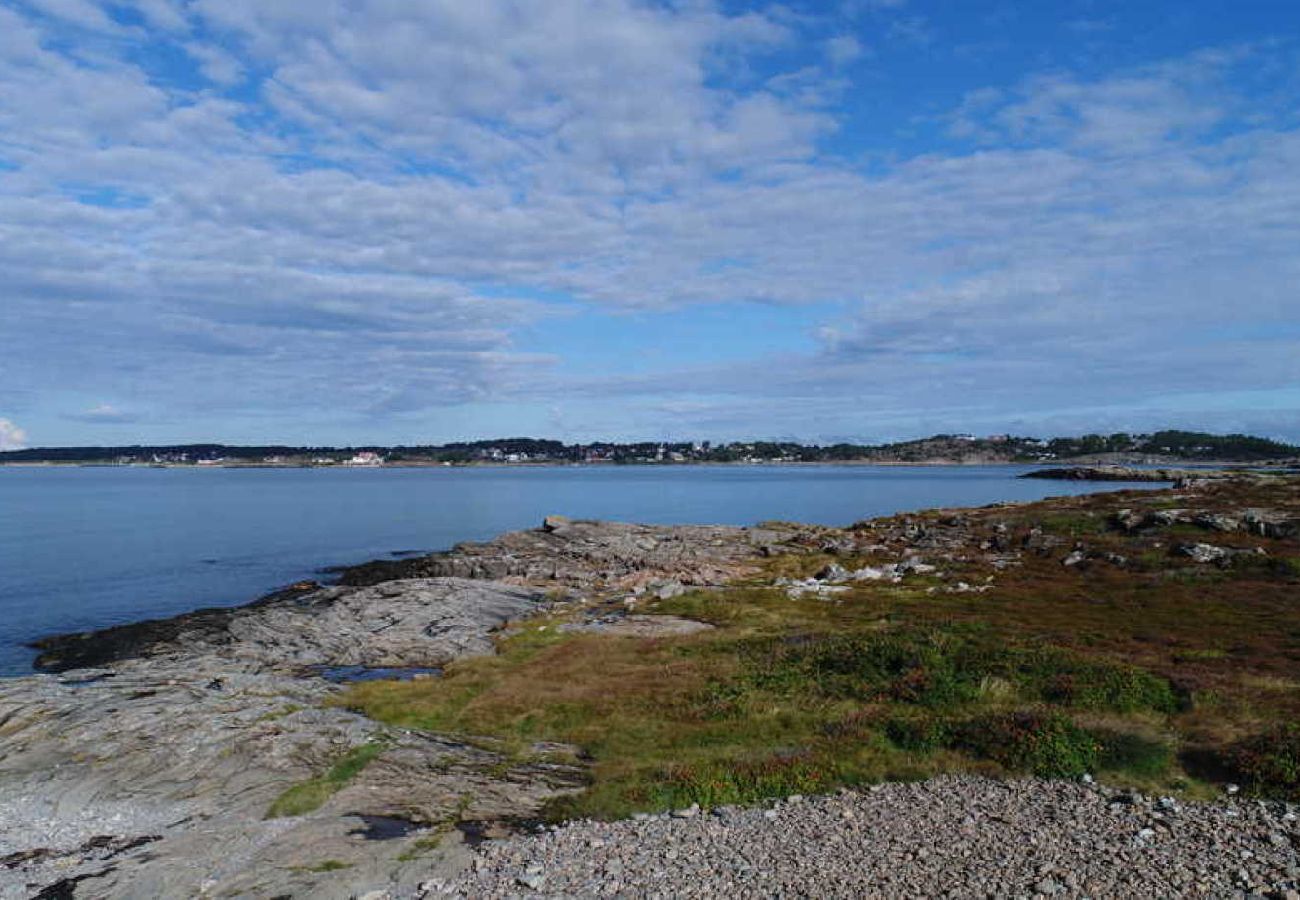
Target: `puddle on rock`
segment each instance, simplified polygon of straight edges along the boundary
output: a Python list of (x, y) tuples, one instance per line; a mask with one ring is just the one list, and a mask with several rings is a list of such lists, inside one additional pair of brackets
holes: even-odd
[(434, 667), (382, 667), (360, 666), (313, 666), (308, 667), (313, 673), (334, 683), (350, 683), (385, 680), (406, 681), (437, 677), (442, 674), (442, 669)]
[(352, 817), (362, 820), (363, 826), (349, 831), (350, 835), (360, 836), (367, 840), (375, 840), (380, 841), (397, 839), (406, 837), (416, 832), (424, 830), (425, 826), (400, 817), (363, 814), (352, 814)]
[(95, 684), (116, 677), (116, 673), (110, 672), (95, 672), (72, 678), (61, 678), (57, 681), (60, 685), (72, 687), (77, 687)]

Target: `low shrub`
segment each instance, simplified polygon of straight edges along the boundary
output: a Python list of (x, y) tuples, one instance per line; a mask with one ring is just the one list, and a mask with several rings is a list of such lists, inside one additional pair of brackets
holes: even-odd
[(884, 733), (893, 744), (901, 749), (921, 753), (930, 753), (947, 746), (951, 738), (951, 729), (948, 723), (940, 719), (923, 716), (893, 716), (884, 723)]
[(954, 736), (954, 745), (977, 756), (995, 761), (1012, 771), (1027, 772), (1044, 777), (1076, 777), (1096, 770), (1103, 749), (1097, 738), (1062, 714), (1052, 711), (1024, 711), (988, 715), (969, 720), (957, 726)]
[(745, 651), (753, 683), (765, 689), (788, 693), (812, 690), (826, 697), (861, 700), (890, 700), (928, 707), (944, 707), (966, 702), (977, 696), (983, 672), (964, 657), (969, 645), (959, 639), (947, 640), (945, 635), (894, 634), (890, 635), (810, 637), (797, 642), (766, 641), (753, 644)]
[(1300, 724), (1289, 723), (1278, 726), (1240, 742), (1230, 753), (1230, 763), (1255, 793), (1300, 798)]
[(1300, 577), (1300, 557), (1282, 557), (1274, 560), (1273, 567), (1277, 574), (1283, 577), (1293, 578)]
[(1003, 659), (994, 664), (1003, 676), (1018, 685), (1024, 697), (1056, 705), (1092, 710), (1125, 713), (1151, 711), (1169, 714), (1180, 710), (1180, 699), (1167, 679), (1136, 667), (1102, 660), (1094, 660), (1054, 648), (1008, 649)]
[(934, 709), (951, 708), (980, 699), (1005, 699), (1018, 695), (1023, 699), (1082, 709), (1126, 713), (1152, 711), (1168, 714), (1178, 711), (1181, 703), (1169, 680), (1136, 667), (1087, 659), (1061, 650), (997, 645), (977, 635), (939, 630), (875, 635), (802, 636), (798, 641), (770, 639), (752, 643), (745, 652), (754, 685), (786, 694), (813, 690), (827, 697), (873, 701), (890, 701)]

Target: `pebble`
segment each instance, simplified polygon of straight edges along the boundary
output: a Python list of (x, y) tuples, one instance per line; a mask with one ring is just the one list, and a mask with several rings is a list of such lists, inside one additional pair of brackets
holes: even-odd
[[(1130, 792), (1114, 795), (1083, 783), (1032, 779), (1001, 781), (971, 776), (944, 776), (926, 782), (882, 785), (820, 797), (791, 798), (767, 808), (730, 807), (725, 816), (691, 814), (615, 822), (584, 821), (565, 824), (543, 841), (522, 836), (484, 843), (475, 850), (484, 868), (467, 867), (445, 891), (461, 898), (518, 897), (520, 864), (530, 862), (546, 872), (543, 895), (570, 897), (809, 897), (914, 896), (981, 897), (1241, 896), (1243, 889), (1262, 897), (1300, 900), (1300, 882), (1292, 842), (1300, 846), (1300, 825), (1276, 805), (1179, 803), (1170, 798), (1150, 799)], [(1177, 830), (1134, 829), (1134, 818), (1149, 819), (1178, 809)]]

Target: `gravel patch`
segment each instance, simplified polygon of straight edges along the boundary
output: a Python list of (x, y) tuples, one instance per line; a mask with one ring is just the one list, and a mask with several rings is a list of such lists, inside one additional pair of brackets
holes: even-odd
[(920, 783), (892, 784), (817, 798), (790, 798), (765, 808), (694, 810), (609, 823), (581, 820), (538, 834), (482, 844), (472, 865), (454, 881), (427, 881), (422, 895), (486, 898), (544, 896), (601, 897), (1071, 897), (1160, 896), (1265, 897), (1300, 900), (1300, 827), (1294, 806), (1243, 800), (1214, 804), (1188, 804), (1073, 782), (943, 777)]

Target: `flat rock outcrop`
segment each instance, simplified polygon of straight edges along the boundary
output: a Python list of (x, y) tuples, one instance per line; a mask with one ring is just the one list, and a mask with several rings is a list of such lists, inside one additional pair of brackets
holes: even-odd
[[(326, 706), (334, 689), (324, 680), (232, 672), (218, 659), (198, 657), (182, 662), (135, 661), (82, 678), (33, 677), (0, 681), (0, 897), (99, 897), (278, 896), (349, 897), (361, 885), (414, 886), (416, 875), (455, 865), (457, 848), (448, 843), (441, 856), (423, 854), (404, 861), (423, 832), (465, 817), (488, 819), (521, 815), (581, 785), (581, 771), (567, 765), (514, 761), (492, 751), (445, 739), (387, 729), (361, 716)], [(271, 805), (288, 787), (319, 776), (344, 753), (371, 743), (383, 752), (318, 809), (298, 817), (266, 818)], [(374, 817), (410, 830), (406, 840), (366, 841), (361, 834)]]
[(684, 585), (722, 584), (746, 570), (761, 549), (787, 539), (796, 528), (746, 528), (722, 526), (658, 526), (575, 520), (551, 515), (541, 529), (508, 533), (485, 543), (461, 543), (450, 551), (400, 560), (378, 561), (339, 570), (342, 585), (364, 585), (396, 579), (435, 577), (455, 577), (510, 580), (526, 583), (547, 583), (579, 590), (632, 588), (652, 581), (675, 580)]
[[(351, 897), (378, 888), (409, 897), (430, 874), (452, 874), (469, 858), (452, 830), (458, 823), (526, 820), (555, 797), (581, 789), (585, 777), (576, 748), (546, 747), (506, 755), (487, 744), (389, 728), (334, 705), (340, 687), (312, 673), (334, 667), (436, 667), (460, 658), (493, 652), (493, 633), (562, 601), (651, 589), (672, 593), (690, 584), (720, 583), (751, 567), (764, 546), (783, 539), (781, 531), (717, 527), (652, 527), (552, 519), (542, 528), (417, 559), (345, 569), (341, 585), (300, 583), (240, 608), (203, 610), (167, 619), (43, 639), (38, 665), (49, 674), (0, 681), (0, 897)], [(368, 764), (325, 792), (319, 807), (300, 815), (266, 817), (287, 788), (317, 782), (358, 748), (370, 748)], [(699, 623), (658, 623), (617, 617), (596, 629), (629, 634), (691, 630)]]
[(248, 606), (199, 612), (95, 632), (59, 636), (40, 640), (37, 667), (48, 672), (101, 665), (136, 656), (173, 657), (211, 653), (220, 655), (228, 666), (244, 671), (287, 671), (307, 665), (434, 666), (467, 654), (491, 652), (490, 632), (510, 621), (536, 612), (545, 600), (539, 591), (514, 585), (452, 578), (427, 578), (387, 582), (362, 588), (312, 586), (278, 593)]

